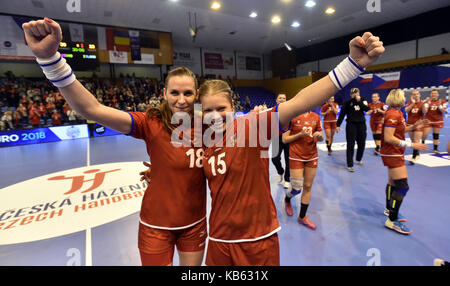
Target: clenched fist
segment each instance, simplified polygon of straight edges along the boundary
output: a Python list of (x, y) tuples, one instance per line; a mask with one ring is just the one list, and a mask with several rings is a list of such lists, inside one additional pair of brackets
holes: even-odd
[(56, 22), (48, 18), (44, 18), (43, 20), (31, 21), (23, 24), (22, 27), (24, 31), (25, 37), (27, 43), (34, 55), (38, 58), (43, 58), (43, 59), (52, 57), (57, 51), (60, 43), (62, 39), (62, 31), (60, 25)]
[(382, 42), (379, 37), (374, 36), (371, 32), (367, 32), (361, 37), (357, 37), (350, 41), (350, 56), (360, 67), (365, 68), (371, 65), (384, 53), (385, 49)]

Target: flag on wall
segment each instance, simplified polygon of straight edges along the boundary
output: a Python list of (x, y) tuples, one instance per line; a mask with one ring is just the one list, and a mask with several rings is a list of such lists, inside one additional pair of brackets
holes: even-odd
[(140, 42), (139, 31), (133, 30), (129, 30), (129, 35), (131, 51), (131, 57), (133, 61), (140, 61), (141, 59), (141, 49)]
[(372, 79), (374, 89), (378, 90), (389, 89), (394, 89), (399, 88), (400, 84), (400, 78), (401, 72), (393, 72), (391, 73), (374, 74), (373, 77), (373, 81)]

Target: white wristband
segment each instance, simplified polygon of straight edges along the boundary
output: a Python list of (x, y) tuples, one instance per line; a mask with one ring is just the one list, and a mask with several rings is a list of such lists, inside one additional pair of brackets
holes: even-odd
[(76, 78), (70, 66), (66, 62), (65, 58), (62, 57), (58, 51), (54, 56), (44, 59), (36, 58), (37, 63), (40, 65), (44, 73), (47, 78), (54, 86), (59, 87), (64, 87), (69, 85), (74, 82)]
[(400, 140), (400, 142), (399, 146), (404, 147), (412, 147), (412, 142), (407, 141), (403, 140)]
[(358, 76), (366, 70), (362, 68), (349, 56), (341, 62), (335, 69), (329, 72), (329, 76), (336, 87), (340, 90), (342, 89), (352, 81), (358, 77)]

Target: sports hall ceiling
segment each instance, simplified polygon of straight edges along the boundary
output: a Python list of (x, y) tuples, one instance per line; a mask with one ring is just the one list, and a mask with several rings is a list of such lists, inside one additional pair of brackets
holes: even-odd
[[(77, 0), (0, 0), (0, 13), (41, 17), (46, 16), (56, 19), (79, 22), (173, 32), (174, 46), (213, 48), (268, 54), (274, 49), (282, 47), (284, 42), (297, 48), (310, 45), (372, 27), (409, 17), (449, 5), (449, 0), (381, 0), (381, 13), (368, 13), (366, 6), (368, 0), (315, 0), (316, 6), (312, 8), (305, 7), (306, 0), (221, 0), (221, 9), (214, 12), (210, 7), (213, 1), (207, 0), (81, 0), (81, 13), (69, 13), (66, 9), (67, 2)], [(189, 32), (189, 11), (192, 17), (196, 12), (198, 31), (194, 44)], [(271, 18), (276, 13), (283, 19), (279, 25), (271, 24)], [(330, 5), (337, 11), (331, 16), (323, 13)], [(292, 29), (291, 24), (295, 20), (300, 23), (300, 27)], [(255, 18), (248, 17), (253, 10), (259, 15)]]

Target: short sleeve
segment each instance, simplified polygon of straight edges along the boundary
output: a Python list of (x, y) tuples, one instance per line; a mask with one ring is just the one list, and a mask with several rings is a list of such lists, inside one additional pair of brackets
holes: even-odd
[(399, 117), (394, 114), (390, 113), (388, 114), (386, 114), (384, 119), (385, 121), (384, 127), (390, 127), (395, 128), (399, 125), (400, 121)]
[(145, 128), (146, 130), (146, 122), (147, 118), (145, 114), (146, 113), (138, 112), (129, 112), (128, 114), (131, 116), (132, 122), (131, 130), (129, 134), (126, 135), (131, 136), (138, 139), (145, 139), (146, 135)]

